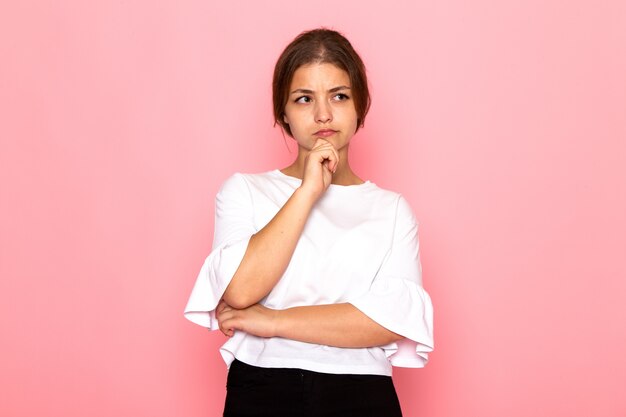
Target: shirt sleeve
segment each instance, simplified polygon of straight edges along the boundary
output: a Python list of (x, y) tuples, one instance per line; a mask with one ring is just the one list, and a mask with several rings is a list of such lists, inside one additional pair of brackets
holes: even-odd
[(252, 200), (245, 178), (240, 174), (236, 174), (225, 181), (216, 197), (215, 208), (215, 225), (213, 249), (202, 265), (184, 312), (185, 317), (194, 323), (215, 330), (219, 328), (214, 311), (241, 262), (251, 237), (256, 231), (254, 226)]
[(391, 248), (372, 282), (369, 291), (350, 302), (357, 308), (369, 317), (386, 328), (405, 337), (401, 340), (382, 347), (393, 366), (417, 368), (425, 366), (428, 360), (428, 353), (434, 349), (433, 330), (433, 309), (430, 297), (422, 286), (422, 273), (420, 259), (418, 232), (418, 224), (407, 201), (400, 195), (397, 204)]

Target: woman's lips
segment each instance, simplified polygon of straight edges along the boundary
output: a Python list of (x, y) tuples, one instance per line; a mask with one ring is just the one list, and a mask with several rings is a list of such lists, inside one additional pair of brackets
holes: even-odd
[(328, 137), (336, 133), (336, 131), (334, 130), (329, 129), (326, 129), (318, 131), (314, 134), (314, 136), (323, 137)]

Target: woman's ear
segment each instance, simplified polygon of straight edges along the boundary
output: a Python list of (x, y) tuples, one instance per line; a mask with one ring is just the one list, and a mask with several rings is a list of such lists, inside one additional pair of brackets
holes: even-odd
[(283, 113), (283, 121), (285, 124), (289, 124), (288, 118), (287, 117), (285, 113)]

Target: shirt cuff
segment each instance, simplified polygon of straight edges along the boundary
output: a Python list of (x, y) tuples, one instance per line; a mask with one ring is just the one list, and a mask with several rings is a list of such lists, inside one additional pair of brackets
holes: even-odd
[(216, 248), (206, 259), (200, 271), (184, 311), (184, 316), (193, 323), (214, 330), (219, 329), (215, 314), (215, 309), (241, 262), (246, 251), (250, 237), (242, 240)]
[(424, 367), (428, 360), (428, 354), (434, 349), (433, 328), (433, 309), (431, 300), (428, 294), (421, 286), (414, 282), (406, 279), (385, 279), (373, 283), (369, 291), (362, 296), (349, 302), (373, 320), (389, 330), (405, 337), (403, 340), (383, 346), (386, 355), (393, 366), (408, 367)]

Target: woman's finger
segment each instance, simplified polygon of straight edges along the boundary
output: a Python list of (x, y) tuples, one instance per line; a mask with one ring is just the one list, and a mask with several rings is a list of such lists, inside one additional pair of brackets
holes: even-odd
[(227, 305), (225, 301), (221, 299), (217, 306), (215, 312), (216, 310), (216, 316), (220, 316), (219, 315), (224, 309)]
[(331, 171), (334, 172), (338, 163), (339, 159), (339, 155), (336, 149), (331, 145), (331, 144), (327, 143), (313, 149), (310, 153), (310, 157), (313, 156), (318, 163), (324, 163), (324, 161), (328, 161), (328, 166)]
[(224, 319), (220, 324), (220, 329), (224, 335), (225, 334), (228, 337), (232, 337), (233, 334), (236, 329), (235, 325), (236, 323), (236, 319), (230, 315)]
[(234, 330), (235, 330), (230, 324), (230, 319), (229, 319), (220, 323), (219, 328), (220, 330), (225, 336), (230, 337), (234, 334)]
[(329, 142), (322, 139), (318, 139), (315, 143), (313, 148), (311, 152), (323, 152), (324, 159), (329, 161), (328, 168), (333, 172), (335, 171), (339, 160), (339, 155), (337, 151), (333, 145)]
[(331, 146), (331, 150), (332, 156), (329, 160), (329, 168), (333, 174), (336, 170), (339, 162), (339, 155), (337, 151), (334, 147)]
[(216, 309), (216, 317), (220, 331), (226, 336), (230, 337), (234, 334), (234, 330), (227, 324), (229, 320), (231, 320), (234, 315), (234, 310), (227, 304), (222, 300), (218, 305)]
[(218, 321), (222, 320), (222, 315), (226, 312), (230, 310), (229, 306), (223, 301), (219, 301), (221, 302), (219, 303), (215, 310), (215, 314)]

